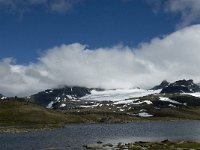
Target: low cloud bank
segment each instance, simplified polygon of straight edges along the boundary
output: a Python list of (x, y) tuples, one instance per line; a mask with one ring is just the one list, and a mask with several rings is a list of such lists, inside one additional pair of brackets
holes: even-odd
[(161, 38), (154, 38), (148, 43), (141, 43), (138, 48), (132, 48), (123, 45), (119, 45), (108, 48), (91, 49), (85, 45), (77, 43), (67, 45), (63, 45), (49, 49), (38, 58), (38, 62), (27, 65), (22, 65), (14, 63), (12, 58), (6, 58), (0, 61), (0, 93), (10, 96), (27, 96), (44, 89), (57, 87), (62, 85), (94, 87), (98, 87), (110, 89), (115, 88), (135, 88), (133, 87), (149, 88), (160, 82), (164, 79), (171, 81), (184, 78), (188, 79), (191, 78), (196, 82), (200, 82), (200, 72), (199, 68), (200, 60), (200, 25), (195, 25), (180, 30)]

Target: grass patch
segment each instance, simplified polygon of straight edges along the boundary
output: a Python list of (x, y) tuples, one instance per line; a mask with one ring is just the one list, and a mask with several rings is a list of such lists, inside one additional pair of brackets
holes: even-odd
[(60, 127), (64, 125), (66, 123), (73, 123), (80, 118), (76, 116), (71, 114), (65, 114), (61, 112), (56, 111), (47, 109), (35, 104), (22, 101), (11, 100), (7, 100), (5, 101), (0, 101), (0, 127), (1, 129), (6, 128), (33, 128), (49, 128)]
[(132, 117), (125, 114), (119, 114), (111, 112), (93, 111), (86, 111), (78, 113), (72, 112), (65, 112), (48, 109), (33, 103), (28, 103), (24, 101), (10, 100), (6, 100), (4, 101), (0, 101), (0, 131), (6, 131), (10, 129), (13, 130), (17, 129), (21, 130), (30, 129), (44, 129), (61, 127), (68, 123), (115, 123), (130, 122), (138, 119), (136, 117)]

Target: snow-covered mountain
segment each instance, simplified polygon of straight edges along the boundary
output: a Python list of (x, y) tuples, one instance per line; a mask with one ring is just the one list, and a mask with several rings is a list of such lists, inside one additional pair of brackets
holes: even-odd
[(70, 87), (66, 86), (62, 88), (53, 89), (49, 89), (38, 93), (31, 96), (30, 97), (31, 100), (39, 104), (48, 108), (50, 108), (59, 104), (65, 103), (66, 102), (70, 103), (70, 105), (75, 102), (79, 102), (79, 104), (81, 100), (81, 104), (86, 101), (88, 103), (96, 101), (118, 101), (145, 96), (147, 95), (159, 93), (162, 90), (147, 90), (136, 88), (138, 89), (115, 89), (109, 90), (97, 89), (93, 88), (93, 89), (82, 87)]
[(114, 104), (124, 104), (129, 103), (140, 104), (147, 103), (149, 104), (153, 102), (148, 99), (143, 100), (145, 101), (141, 101), (140, 98), (150, 95), (154, 95), (161, 94), (165, 94), (184, 93), (184, 94), (193, 96), (198, 97), (200, 96), (200, 87), (194, 83), (193, 84), (193, 80), (180, 80), (173, 83), (170, 83), (166, 81), (164, 81), (159, 85), (154, 87), (150, 90), (140, 89), (139, 88), (133, 89), (112, 89), (108, 90), (82, 87), (72, 87), (66, 86), (61, 88), (53, 89), (49, 89), (30, 96), (30, 100), (31, 100), (45, 107), (50, 108), (63, 108), (68, 107), (66, 108), (71, 109), (84, 106), (85, 107), (92, 106), (96, 106), (101, 103), (108, 103), (112, 102)]

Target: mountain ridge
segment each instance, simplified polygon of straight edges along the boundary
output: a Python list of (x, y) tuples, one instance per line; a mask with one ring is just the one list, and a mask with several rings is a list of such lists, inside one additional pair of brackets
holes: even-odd
[[(187, 118), (191, 117), (195, 119), (195, 118), (199, 118), (198, 114), (200, 113), (200, 93), (194, 93), (200, 90), (199, 86), (194, 83), (193, 80), (179, 80), (172, 83), (168, 83), (167, 81), (164, 81), (153, 89), (157, 89), (159, 90), (145, 90), (137, 88), (138, 89), (117, 89), (107, 90), (91, 88), (81, 87), (73, 87), (65, 86), (61, 88), (52, 89), (48, 89), (41, 92), (35, 94), (31, 96), (26, 99), (28, 105), (29, 100), (30, 101), (38, 104), (49, 109), (54, 109), (66, 113), (75, 114), (79, 116), (82, 115), (96, 115), (102, 114), (106, 117), (102, 119), (110, 120), (108, 116), (107, 118), (107, 114), (113, 114), (117, 116), (122, 115), (120, 114), (131, 116), (138, 118), (157, 118), (161, 117), (182, 118)], [(167, 89), (171, 92), (166, 93), (162, 91)], [(183, 87), (187, 90), (184, 91), (178, 87)], [(158, 89), (161, 85), (164, 89)], [(199, 109), (199, 113), (196, 112), (196, 108)], [(194, 113), (197, 116), (193, 116)]]
[(31, 99), (35, 102), (43, 106), (47, 106), (50, 102), (55, 101), (59, 102), (62, 98), (64, 100), (77, 99), (86, 95), (86, 94), (90, 94), (90, 89), (89, 89), (85, 87), (79, 87), (77, 86), (73, 87), (65, 86), (61, 88), (49, 89), (42, 91), (30, 96), (30, 100)]
[[(134, 90), (121, 90), (117, 89), (113, 90), (107, 90), (96, 88), (92, 88), (73, 86), (65, 86), (61, 88), (49, 89), (42, 91), (30, 96), (30, 100), (35, 102), (45, 107), (51, 108), (55, 108), (64, 107), (68, 105), (72, 108), (76, 107), (76, 105), (84, 105), (85, 103), (89, 103), (91, 102), (96, 103), (93, 101), (98, 101), (98, 99), (102, 101), (114, 101), (117, 99), (121, 98), (123, 101), (123, 96), (125, 101), (125, 99), (127, 99), (136, 97), (140, 97), (152, 94), (165, 94), (186, 93), (191, 93), (198, 92), (200, 91), (200, 87), (191, 80), (187, 80), (183, 79), (184, 80), (178, 80), (172, 83), (167, 82), (169, 81), (163, 80), (160, 85), (155, 86), (149, 90), (144, 90), (140, 89)], [(108, 97), (111, 96), (111, 98)], [(129, 94), (130, 96), (127, 95)], [(91, 101), (89, 102), (86, 101)], [(113, 100), (112, 99), (113, 96)]]
[(184, 80), (180, 80), (173, 82), (175, 83), (170, 83), (170, 84), (162, 89), (161, 93), (172, 93), (170, 94), (179, 93), (189, 93), (200, 92), (200, 87), (196, 84), (192, 81), (194, 80), (189, 79), (191, 80), (187, 80), (183, 79)]
[(166, 80), (163, 80), (159, 85), (155, 86), (152, 88), (151, 89), (151, 90), (155, 90), (162, 89), (169, 85), (171, 83)]

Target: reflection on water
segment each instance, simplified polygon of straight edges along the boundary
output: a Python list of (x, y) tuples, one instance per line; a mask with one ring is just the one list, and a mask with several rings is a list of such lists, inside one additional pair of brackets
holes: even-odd
[(0, 143), (1, 149), (8, 150), (17, 150), (15, 149), (24, 150), (35, 150), (53, 147), (59, 148), (65, 150), (78, 150), (84, 149), (81, 145), (95, 143), (98, 141), (102, 141), (107, 143), (109, 142), (114, 143), (123, 142), (146, 141), (160, 141), (165, 139), (178, 140), (187, 140), (200, 141), (200, 121), (159, 121), (157, 122), (139, 122), (124, 124), (90, 124), (68, 125), (62, 129), (58, 129), (51, 131), (41, 131), (25, 133), (18, 133), (14, 134), (10, 133), (6, 133), (0, 134)]

